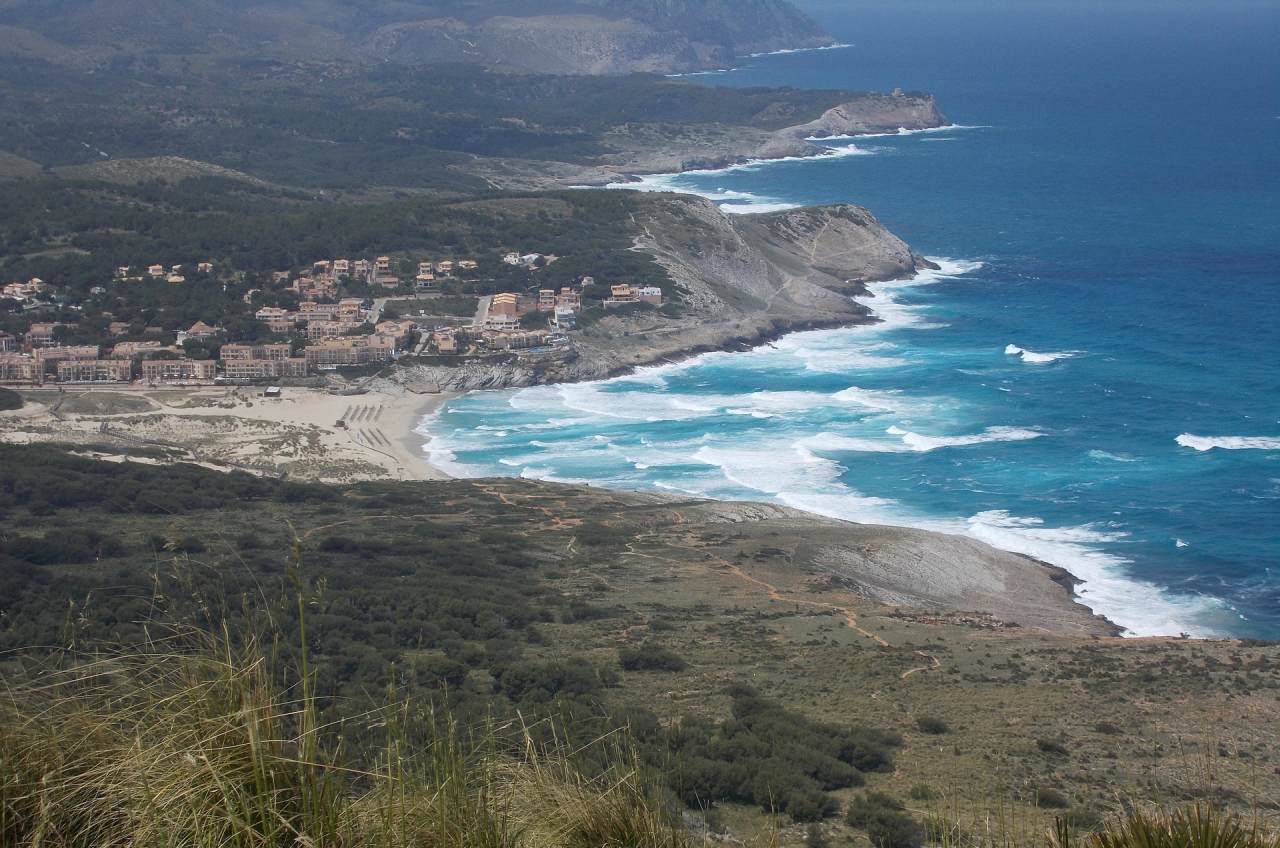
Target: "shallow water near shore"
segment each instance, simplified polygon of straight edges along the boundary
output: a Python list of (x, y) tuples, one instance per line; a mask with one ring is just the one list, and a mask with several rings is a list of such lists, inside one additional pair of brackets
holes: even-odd
[(724, 498), (771, 500), (836, 517), (916, 526), (968, 535), (1063, 566), (1084, 580), (1082, 599), (1134, 633), (1280, 637), (1280, 107), (1280, 62), (1273, 53), (1280, 11), (1259, 5), (991, 13), (963, 4), (922, 16), (905, 9), (832, 16), (825, 21), (849, 49), (754, 58), (733, 72), (699, 79), (706, 84), (929, 90), (961, 130), (824, 142), (859, 154), (654, 178), (647, 185), (702, 193), (738, 213), (825, 202), (860, 202), (923, 253), (951, 259), (914, 281), (876, 285), (866, 302), (884, 321), (871, 327), (798, 333), (750, 353), (712, 354), (608, 382), (467, 395), (427, 423), (433, 461), (458, 474), (502, 474)]

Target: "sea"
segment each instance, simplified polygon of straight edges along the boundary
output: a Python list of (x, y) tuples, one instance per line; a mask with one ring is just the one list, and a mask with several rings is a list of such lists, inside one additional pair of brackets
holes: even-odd
[(735, 215), (840, 201), (862, 204), (943, 270), (873, 287), (865, 302), (882, 321), (872, 326), (796, 333), (754, 351), (710, 354), (608, 381), (464, 395), (422, 423), (432, 460), (458, 476), (503, 475), (715, 498), (771, 501), (841, 519), (913, 526), (970, 536), (1065, 567), (1079, 578), (1081, 600), (1136, 635), (1280, 637), (1280, 4), (1217, 2), (904, 2), (810, 5), (846, 48), (751, 57), (734, 70), (690, 78), (695, 85), (930, 91), (955, 126), (938, 131), (826, 140), (831, 156), (645, 179), (639, 188), (704, 194)]

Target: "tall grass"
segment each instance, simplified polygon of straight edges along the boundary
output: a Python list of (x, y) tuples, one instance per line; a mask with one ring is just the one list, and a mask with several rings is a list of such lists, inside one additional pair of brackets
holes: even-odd
[(1244, 822), (1234, 815), (1203, 803), (1176, 810), (1134, 811), (1097, 832), (1077, 840), (1069, 827), (1060, 822), (1048, 840), (1048, 848), (1280, 848), (1280, 834), (1266, 831), (1260, 821)]
[(172, 846), (178, 848), (251, 848), (357, 846), (383, 848), (684, 848), (690, 838), (654, 799), (623, 739), (602, 740), (610, 767), (603, 776), (588, 777), (574, 766), (575, 753), (563, 744), (538, 745), (528, 727), (492, 725), (479, 734), (463, 733), (448, 717), (400, 703), (351, 720), (363, 734), (385, 732), (386, 740), (372, 756), (356, 759), (343, 747), (344, 727), (322, 725), (305, 667), (295, 691), (281, 690), (256, 644), (236, 650), (225, 636), (191, 650), (150, 649), (79, 662), (10, 680), (0, 698), (0, 843), (35, 848), (113, 848), (117, 846)]

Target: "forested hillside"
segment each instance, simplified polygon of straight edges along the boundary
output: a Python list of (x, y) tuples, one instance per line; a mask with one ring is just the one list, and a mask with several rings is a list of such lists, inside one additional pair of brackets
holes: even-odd
[(770, 131), (809, 122), (852, 95), (846, 92), (777, 90), (722, 91), (647, 75), (618, 78), (507, 75), (459, 65), (426, 69), (386, 66), (364, 71), (329, 67), (320, 58), (298, 65), (255, 61), (198, 69), (181, 64), (124, 60), (94, 72), (62, 68), (40, 59), (0, 60), (0, 149), (49, 167), (166, 155), (213, 163), (283, 184), (345, 188), (382, 185), (474, 193), (490, 187), (471, 173), (471, 156), (588, 164), (619, 147), (607, 134), (637, 125), (660, 127), (699, 123)]

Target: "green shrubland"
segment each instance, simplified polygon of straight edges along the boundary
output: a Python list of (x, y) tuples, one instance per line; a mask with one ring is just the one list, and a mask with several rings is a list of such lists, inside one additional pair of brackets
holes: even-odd
[[(1186, 749), (1172, 747), (1201, 701), (1269, 716), (1275, 667), (1269, 648), (1231, 643), (1084, 643), (995, 631), (953, 629), (927, 647), (943, 658), (944, 669), (902, 677), (919, 663), (919, 625), (859, 609), (861, 626), (903, 646), (876, 645), (838, 616), (767, 596), (707, 556), (732, 557), (790, 598), (834, 597), (786, 588), (796, 564), (762, 565), (765, 551), (792, 550), (786, 528), (732, 536), (681, 501), (679, 531), (654, 535), (672, 507), (624, 495), (502, 481), (317, 486), (145, 462), (103, 463), (51, 447), (0, 448), (0, 845), (514, 845), (680, 845), (706, 831), (747, 840), (761, 834), (779, 844), (1045, 848), (1045, 829), (1059, 816), (1065, 823), (1054, 848), (1145, 846), (1131, 835), (1104, 844), (1087, 841), (1117, 814), (1194, 803), (1251, 838), (1222, 848), (1273, 848), (1263, 824), (1218, 813), (1274, 815), (1269, 740), (1246, 743), (1221, 735)], [(1098, 673), (1159, 669), (1179, 688), (1163, 710), (1159, 734), (1112, 689), (1094, 697)], [(580, 827), (552, 832), (539, 810)], [(549, 513), (584, 522), (549, 525)]]

